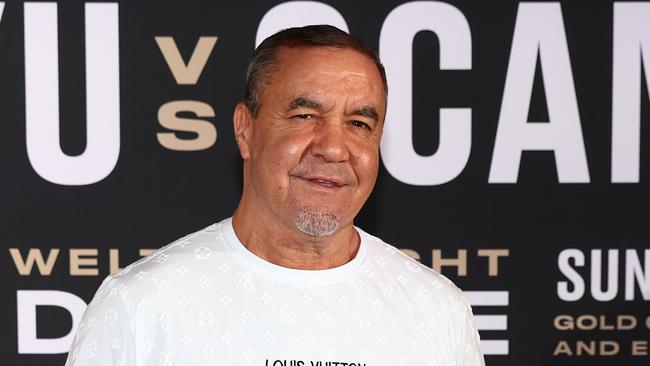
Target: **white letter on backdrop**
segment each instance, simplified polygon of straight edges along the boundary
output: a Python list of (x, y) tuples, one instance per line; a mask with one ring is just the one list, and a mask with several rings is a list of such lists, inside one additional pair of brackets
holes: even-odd
[[(75, 294), (61, 291), (49, 290), (17, 290), (17, 315), (18, 337), (18, 352), (21, 354), (56, 354), (68, 352), (73, 340), (76, 331), (86, 307), (85, 302)], [(37, 325), (36, 306), (54, 306), (63, 308), (71, 314), (72, 322), (72, 327), (66, 335), (58, 338), (37, 338)]]
[(50, 182), (63, 185), (85, 185), (99, 182), (111, 173), (117, 162), (120, 148), (119, 62), (118, 15), (118, 3), (85, 3), (86, 102), (86, 118), (87, 134), (85, 151), (79, 156), (68, 156), (60, 149), (59, 128), (59, 85), (57, 3), (26, 2), (24, 6), (26, 106), (26, 142), (29, 161), (39, 176)]
[(581, 267), (585, 265), (585, 258), (583, 252), (577, 249), (565, 249), (560, 254), (558, 258), (558, 267), (561, 272), (573, 285), (573, 291), (569, 291), (568, 285), (568, 281), (559, 281), (557, 284), (557, 293), (559, 298), (564, 301), (577, 301), (585, 294), (585, 284), (583, 279), (579, 273), (573, 268), (569, 262), (572, 258), (574, 262), (574, 266)]
[(602, 260), (602, 250), (598, 249), (593, 249), (591, 252), (591, 266), (590, 285), (591, 293), (594, 299), (602, 302), (613, 300), (618, 293), (618, 262), (619, 258), (618, 253), (618, 249), (608, 249), (608, 256), (607, 279), (607, 291), (602, 290), (603, 277)]
[(328, 24), (336, 27), (346, 32), (349, 32), (346, 21), (343, 17), (336, 9), (329, 5), (320, 2), (312, 1), (289, 1), (291, 2), (282, 3), (270, 9), (263, 17), (258, 27), (255, 44), (256, 47), (267, 37), (281, 30), (286, 28), (303, 26), (311, 24)]
[[(490, 183), (517, 183), (522, 151), (528, 150), (554, 151), (559, 183), (588, 183), (590, 179), (580, 121), (560, 3), (520, 3), (516, 21), (495, 144), (489, 178)], [(538, 53), (540, 60), (550, 122), (546, 123), (526, 123), (530, 104)]]
[(636, 250), (632, 249), (627, 249), (625, 253), (625, 301), (631, 301), (635, 299), (635, 283), (638, 285), (642, 298), (646, 301), (650, 300), (650, 249), (644, 249), (644, 265), (642, 266)]
[(650, 3), (626, 3), (614, 3), (613, 36), (612, 136), (612, 165), (611, 179), (613, 183), (638, 183), (640, 178), (640, 119), (642, 63), (645, 71), (646, 88), (650, 88), (650, 22)]
[(440, 69), (445, 70), (471, 70), (471, 59), (472, 48), (470, 27), (465, 17), (457, 8), (445, 3), (433, 1), (420, 1), (403, 4), (397, 7), (387, 16), (382, 27), (380, 38), (380, 49), (382, 61), (386, 68), (390, 95), (388, 102), (388, 108), (381, 146), (381, 157), (386, 168), (393, 177), (407, 184), (422, 186), (443, 184), (452, 180), (462, 172), (468, 160), (471, 148), (471, 108), (440, 108), (440, 134), (438, 151), (430, 156), (421, 156), (416, 152), (412, 142), (412, 46), (415, 35), (421, 31), (431, 31), (438, 37), (440, 48)]

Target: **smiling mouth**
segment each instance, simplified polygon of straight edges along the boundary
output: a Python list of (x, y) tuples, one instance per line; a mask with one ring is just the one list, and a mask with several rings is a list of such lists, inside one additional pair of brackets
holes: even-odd
[(345, 185), (340, 182), (335, 180), (324, 178), (302, 178), (305, 180), (313, 184), (321, 187), (330, 188), (339, 188), (344, 186)]

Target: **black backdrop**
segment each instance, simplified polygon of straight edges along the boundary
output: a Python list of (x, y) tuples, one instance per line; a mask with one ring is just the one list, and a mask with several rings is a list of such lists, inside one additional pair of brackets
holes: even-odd
[[(481, 331), (488, 365), (647, 365), (650, 336), (650, 236), (648, 232), (648, 96), (645, 72), (635, 65), (650, 62), (650, 4), (603, 1), (570, 1), (539, 3), (504, 1), (399, 2), (391, 1), (356, 2), (327, 0), (326, 4), (340, 13), (350, 32), (377, 49), (386, 63), (390, 88), (389, 109), (399, 112), (412, 105), (412, 116), (394, 112), (389, 115), (387, 134), (412, 126), (412, 149), (422, 157), (442, 156), (443, 143), (451, 147), (452, 154), (438, 163), (410, 161), (404, 144), (382, 145), (383, 163), (376, 189), (356, 221), (358, 225), (434, 267), (434, 250), (443, 260), (460, 257), (460, 266), (444, 265), (441, 271), (468, 293)], [(115, 130), (119, 125), (117, 161), (88, 159), (69, 168), (55, 166), (64, 159), (48, 153), (28, 125), (38, 131), (43, 120), (28, 121), (28, 114), (45, 110), (57, 100), (40, 100), (29, 106), (27, 95), (51, 88), (52, 80), (37, 77), (28, 91), (28, 78), (58, 59), (28, 57), (26, 43), (43, 48), (25, 29), (49, 29), (36, 12), (47, 12), (55, 3), (0, 1), (0, 159), (2, 207), (0, 211), (1, 278), (2, 364), (23, 365), (63, 364), (71, 327), (101, 281), (109, 272), (111, 262), (122, 267), (140, 257), (140, 249), (153, 249), (232, 214), (241, 192), (241, 165), (232, 136), (231, 113), (242, 92), (245, 68), (263, 17), (280, 2), (137, 1), (108, 3), (93, 20), (100, 30), (112, 29), (110, 12), (116, 10), (119, 56), (95, 38), (101, 56), (119, 66), (119, 97), (100, 84), (100, 105), (112, 98), (119, 100), (119, 120), (105, 122)], [(92, 85), (85, 71), (104, 73), (104, 68), (91, 69), (85, 59), (87, 53), (84, 7), (93, 2), (67, 1), (57, 3), (60, 150), (68, 156), (82, 156), (93, 148), (108, 156), (111, 145), (90, 138), (86, 89)], [(195, 83), (178, 84), (155, 38), (172, 36), (185, 63), (189, 60), (200, 37), (219, 37)], [(423, 28), (412, 40), (412, 55), (390, 55), (393, 45), (410, 44), (410, 39), (391, 40), (391, 30), (412, 26), (408, 15), (387, 28), (388, 17), (408, 7), (434, 30), (450, 23), (469, 31), (469, 44), (456, 31), (447, 39)], [(560, 127), (551, 137), (539, 132), (540, 144), (563, 140), (569, 151), (522, 142), (521, 164), (512, 163), (512, 152), (497, 157), (497, 146), (518, 145), (530, 125), (543, 126), (543, 122)], [(441, 131), (463, 121), (440, 121), (439, 108), (471, 108), (471, 138), (445, 135)], [(299, 22), (331, 19), (313, 3), (283, 3), (281, 19)], [(165, 103), (196, 100), (175, 111), (178, 117), (209, 121), (195, 134), (196, 121), (161, 122), (158, 111)], [(531, 78), (516, 70), (515, 53), (528, 47), (538, 51), (537, 61), (517, 64), (535, 70)], [(612, 158), (614, 126), (630, 126), (616, 148), (631, 153), (617, 160)], [(388, 159), (410, 168), (418, 185), (386, 166)], [(465, 66), (440, 65), (443, 52), (457, 53)], [(530, 98), (523, 89), (506, 90), (507, 78), (533, 86)], [(527, 109), (524, 119), (514, 120), (506, 115), (506, 105)], [(412, 70), (412, 96), (395, 84)], [(188, 151), (175, 150), (159, 141), (159, 135), (190, 147)], [(566, 50), (570, 78), (562, 73), (562, 53), (553, 49)], [(452, 156), (470, 145), (465, 166)], [(518, 168), (513, 176), (498, 171), (500, 163)], [(621, 59), (616, 59), (614, 32), (620, 32)], [(521, 27), (521, 47), (514, 47), (515, 28)], [(540, 36), (525, 26), (535, 23), (543, 28)], [(612, 104), (620, 102), (623, 117), (616, 117)], [(104, 170), (105, 177), (92, 176), (92, 169)], [(449, 177), (435, 182), (438, 169)], [(571, 106), (577, 107), (578, 119), (571, 119)], [(622, 92), (613, 92), (618, 77)], [(44, 138), (57, 143), (54, 134)], [(434, 16), (448, 11), (451, 17)], [(208, 137), (216, 131), (216, 143)]]

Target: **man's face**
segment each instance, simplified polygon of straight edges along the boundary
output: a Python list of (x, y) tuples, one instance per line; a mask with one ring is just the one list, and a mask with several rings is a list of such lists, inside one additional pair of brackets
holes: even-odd
[[(241, 152), (245, 162), (245, 187), (265, 215), (294, 226), (306, 214), (319, 219), (336, 219), (340, 225), (349, 225), (367, 199), (375, 183), (379, 163), (378, 151), (386, 104), (385, 92), (380, 75), (373, 61), (355, 50), (320, 47), (281, 48), (276, 55), (277, 68), (262, 92), (257, 116), (253, 118), (245, 133), (247, 142)], [(320, 233), (328, 236), (332, 232)]]

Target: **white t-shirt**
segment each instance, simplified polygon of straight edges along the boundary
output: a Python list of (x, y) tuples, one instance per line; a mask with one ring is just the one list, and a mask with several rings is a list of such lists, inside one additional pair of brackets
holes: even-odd
[(138, 365), (309, 366), (433, 366), (440, 365), (473, 366), (485, 364), (479, 349), (479, 337), (473, 325), (471, 310), (459, 289), (444, 277), (410, 258), (395, 248), (359, 229), (360, 247), (355, 258), (342, 266), (326, 270), (298, 270), (278, 266), (253, 255), (237, 238), (229, 218), (172, 243), (105, 280), (87, 309), (68, 357), (68, 366)]

